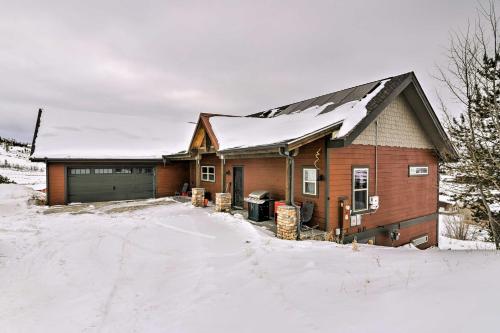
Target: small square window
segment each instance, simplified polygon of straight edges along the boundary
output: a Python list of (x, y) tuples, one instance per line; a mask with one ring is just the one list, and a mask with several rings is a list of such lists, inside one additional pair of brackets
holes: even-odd
[(202, 181), (215, 182), (215, 167), (213, 166), (202, 166), (201, 169), (201, 179)]

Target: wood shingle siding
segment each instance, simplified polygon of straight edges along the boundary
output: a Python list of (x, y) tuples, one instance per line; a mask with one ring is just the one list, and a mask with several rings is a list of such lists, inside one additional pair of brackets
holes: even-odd
[[(432, 149), (433, 146), (419, 122), (413, 110), (407, 100), (403, 95), (399, 95), (384, 109), (377, 119), (378, 123), (378, 146), (385, 146)], [(355, 144), (376, 145), (375, 135), (376, 131), (374, 121), (352, 142)]]

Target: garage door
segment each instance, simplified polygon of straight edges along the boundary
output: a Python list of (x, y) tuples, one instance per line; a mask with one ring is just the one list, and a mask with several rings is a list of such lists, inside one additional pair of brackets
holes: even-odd
[(68, 168), (68, 202), (89, 202), (154, 198), (154, 168), (150, 167), (107, 167), (90, 167)]

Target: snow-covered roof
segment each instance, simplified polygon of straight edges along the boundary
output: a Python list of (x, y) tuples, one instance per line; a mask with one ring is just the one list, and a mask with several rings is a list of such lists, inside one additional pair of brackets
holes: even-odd
[(381, 91), (388, 79), (380, 82), (373, 90), (359, 99), (342, 103), (326, 102), (322, 104), (318, 104), (302, 109), (295, 109), (293, 112), (275, 116), (277, 109), (274, 109), (264, 117), (240, 117), (215, 115), (208, 118), (219, 145), (219, 151), (231, 149), (245, 148), (289, 142), (317, 132), (336, 124), (340, 126), (337, 137), (342, 137), (348, 134), (367, 114), (367, 104)]
[(49, 109), (42, 112), (35, 143), (35, 150), (31, 158), (40, 159), (46, 158), (51, 159), (161, 159), (163, 154), (174, 154), (187, 150), (195, 125), (187, 122), (177, 121), (157, 115), (153, 116), (147, 116), (127, 115), (112, 113), (69, 111), (58, 111)]

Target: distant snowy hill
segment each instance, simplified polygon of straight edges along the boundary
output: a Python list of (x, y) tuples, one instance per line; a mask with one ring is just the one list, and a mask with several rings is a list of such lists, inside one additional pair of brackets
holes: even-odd
[(29, 186), (37, 190), (43, 189), (46, 187), (45, 180), (45, 163), (34, 163), (29, 161), (30, 147), (24, 144), (17, 143), (17, 142), (0, 138), (0, 175), (4, 176), (18, 184)]

